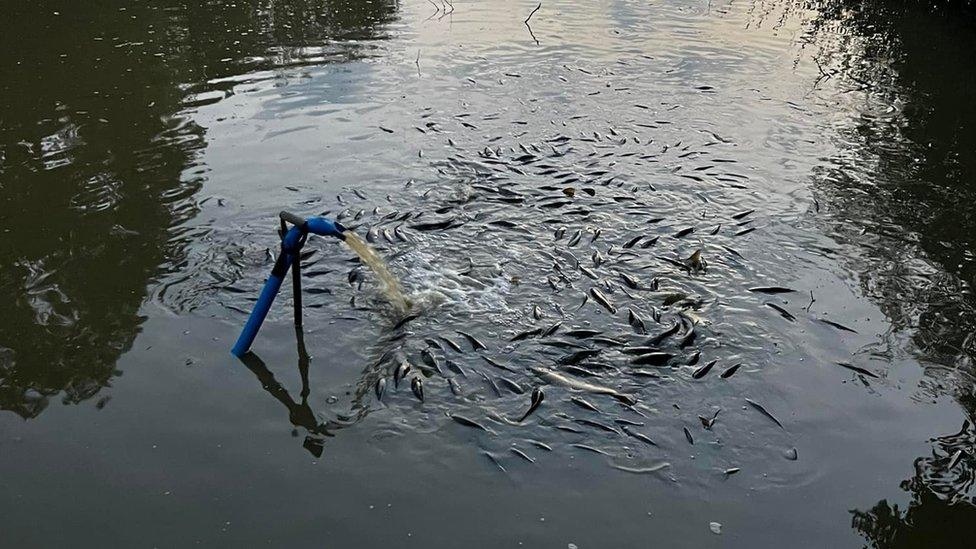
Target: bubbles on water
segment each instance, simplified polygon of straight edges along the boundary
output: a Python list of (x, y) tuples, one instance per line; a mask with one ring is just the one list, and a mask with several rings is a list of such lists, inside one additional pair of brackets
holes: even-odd
[[(444, 242), (442, 247), (436, 247), (440, 242), (427, 241), (397, 258), (397, 265), (403, 273), (403, 285), (410, 289), (410, 296), (429, 306), (446, 303), (450, 305), (451, 313), (460, 316), (479, 313), (488, 314), (495, 318), (504, 317), (512, 313), (506, 297), (511, 289), (511, 283), (504, 275), (504, 270), (490, 260), (478, 265), (472, 260), (466, 267), (456, 268), (449, 264), (458, 261), (456, 243)], [(485, 260), (481, 252), (478, 257)]]

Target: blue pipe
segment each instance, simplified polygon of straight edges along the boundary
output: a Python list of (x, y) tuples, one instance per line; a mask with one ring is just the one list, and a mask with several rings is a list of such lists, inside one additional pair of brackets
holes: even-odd
[(311, 233), (326, 236), (333, 236), (345, 241), (345, 233), (348, 230), (341, 224), (322, 217), (314, 217), (306, 219), (304, 226), (306, 230)]
[(272, 305), (290, 268), (298, 258), (309, 233), (336, 237), (343, 240), (347, 229), (340, 224), (321, 217), (316, 217), (305, 219), (287, 212), (281, 212), (280, 216), (282, 220), (290, 222), (294, 225), (282, 237), (281, 252), (245, 325), (231, 352), (238, 357), (242, 357), (248, 352)]
[[(295, 256), (288, 253), (281, 253), (271, 274), (268, 278), (260, 295), (240, 335), (231, 352), (237, 357), (241, 357), (248, 352), (270, 309), (281, 287), (285, 274), (292, 264)], [(277, 274), (282, 268), (284, 272)]]

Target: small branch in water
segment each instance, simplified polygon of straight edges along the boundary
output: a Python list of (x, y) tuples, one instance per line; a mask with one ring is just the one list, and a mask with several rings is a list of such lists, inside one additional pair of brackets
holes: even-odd
[(524, 23), (528, 30), (531, 36), (537, 45), (540, 44), (538, 40), (534, 34), (530, 25), (529, 26), (529, 22), (532, 17), (541, 7), (542, 3), (540, 2), (532, 11), (524, 21)]
[(820, 73), (820, 74), (815, 81), (813, 87), (814, 90), (817, 89), (821, 82), (831, 78), (833, 76), (826, 72), (820, 62), (815, 56), (812, 59), (816, 65)]
[(828, 79), (831, 78), (831, 75), (825, 71), (822, 65), (816, 57), (813, 57), (813, 60), (822, 76), (823, 77)]
[(440, 13), (440, 7), (432, 0), (428, 0), (428, 1), (431, 5), (435, 7), (435, 12), (430, 15), (425, 21), (429, 21), (439, 13)]
[(816, 301), (813, 293), (811, 289), (810, 291), (810, 302), (805, 309), (806, 309), (808, 313), (814, 302)]
[(420, 55), (420, 50), (418, 49), (417, 57), (415, 61), (415, 63), (417, 67), (418, 73), (418, 77), (422, 77), (419, 63)]

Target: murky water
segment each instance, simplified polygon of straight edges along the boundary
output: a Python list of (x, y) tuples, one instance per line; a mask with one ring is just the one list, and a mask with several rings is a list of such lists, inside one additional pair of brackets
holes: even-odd
[[(974, 26), (964, 10), (931, 11), (910, 2), (547, 2), (525, 23), (537, 2), (338, 2), (323, 0), (190, 3), (120, 1), (46, 3), (9, 8), (0, 22), (0, 288), (7, 304), (0, 325), (0, 518), (5, 546), (224, 546), (567, 547), (966, 546), (976, 492), (974, 251), (976, 180)], [(312, 238), (303, 250), (304, 331), (295, 331), (286, 287), (244, 362), (228, 353), (277, 255), (277, 211), (337, 218), (377, 250), (414, 304), (410, 317), (396, 314), (375, 275), (338, 239)]]

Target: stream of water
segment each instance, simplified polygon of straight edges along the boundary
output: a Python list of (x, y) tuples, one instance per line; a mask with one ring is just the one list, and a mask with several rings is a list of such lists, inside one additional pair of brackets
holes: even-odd
[(378, 278), (381, 290), (388, 301), (398, 315), (405, 315), (410, 311), (411, 303), (404, 295), (397, 277), (393, 275), (386, 263), (373, 247), (361, 239), (354, 232), (346, 232), (344, 241), (357, 255), (362, 263), (367, 266)]

